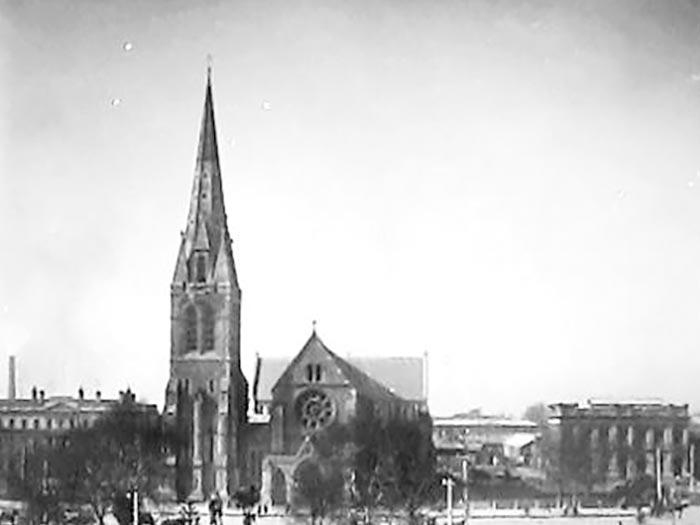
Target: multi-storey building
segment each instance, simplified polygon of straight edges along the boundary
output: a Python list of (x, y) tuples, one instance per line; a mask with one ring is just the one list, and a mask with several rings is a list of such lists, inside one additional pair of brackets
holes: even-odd
[[(29, 398), (17, 398), (15, 390), (14, 367), (14, 359), (11, 356), (9, 390), (7, 399), (0, 399), (0, 494), (7, 495), (11, 492), (10, 480), (22, 476), (25, 457), (40, 445), (57, 446), (66, 438), (65, 434), (73, 429), (90, 427), (99, 419), (127, 397), (134, 403), (135, 397), (131, 391), (121, 392), (119, 397), (114, 399), (105, 399), (98, 390), (93, 397), (88, 397), (80, 387), (77, 397), (65, 396), (47, 396), (44, 391), (33, 387)], [(155, 405), (137, 403), (140, 409), (157, 417), (158, 411)]]
[(599, 400), (593, 400), (583, 405), (576, 403), (561, 403), (549, 405), (553, 413), (550, 423), (556, 433), (558, 446), (557, 462), (560, 475), (565, 479), (574, 480), (590, 487), (606, 488), (626, 480), (632, 480), (644, 474), (654, 478), (658, 475), (666, 482), (689, 474), (689, 418), (688, 405), (669, 404), (658, 401), (631, 401), (619, 402)]

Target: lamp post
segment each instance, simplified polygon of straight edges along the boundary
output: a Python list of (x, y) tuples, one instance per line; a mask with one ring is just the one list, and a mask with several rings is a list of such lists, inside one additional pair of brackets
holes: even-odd
[(445, 477), (442, 482), (442, 486), (446, 486), (446, 493), (447, 515), (447, 525), (453, 525), (452, 516), (452, 494), (453, 490), (454, 482), (451, 478)]

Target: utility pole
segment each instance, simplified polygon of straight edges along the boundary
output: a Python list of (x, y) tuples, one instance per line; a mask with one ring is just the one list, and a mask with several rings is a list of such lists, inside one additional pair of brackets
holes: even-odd
[(133, 495), (133, 502), (132, 500), (133, 506), (133, 525), (139, 525), (139, 519), (138, 496), (138, 490), (135, 486), (132, 493)]
[(464, 514), (464, 523), (466, 524), (468, 520), (469, 514), (468, 474), (468, 462), (465, 457), (462, 461), (462, 477), (464, 485), (463, 492)]
[(442, 480), (442, 485), (447, 487), (446, 493), (447, 513), (447, 525), (453, 525), (452, 514), (452, 494), (453, 490), (454, 482), (451, 478), (447, 477)]
[(661, 505), (662, 495), (661, 464), (661, 449), (657, 445), (655, 452), (655, 463), (656, 485), (656, 491), (657, 505)]
[(694, 492), (695, 488), (695, 444), (693, 443), (690, 447), (690, 456), (689, 460), (690, 466), (689, 471), (690, 469), (690, 474), (689, 487), (691, 492)]

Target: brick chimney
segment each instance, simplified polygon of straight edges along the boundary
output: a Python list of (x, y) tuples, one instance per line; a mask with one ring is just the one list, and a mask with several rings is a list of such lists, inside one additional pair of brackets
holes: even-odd
[(8, 393), (8, 400), (16, 400), (16, 377), (15, 360), (15, 356), (11, 355), (9, 358), (9, 370)]

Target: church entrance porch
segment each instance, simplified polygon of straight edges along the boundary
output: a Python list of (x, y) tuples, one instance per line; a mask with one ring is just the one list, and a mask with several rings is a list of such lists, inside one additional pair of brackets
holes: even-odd
[(263, 461), (262, 470), (261, 505), (271, 507), (276, 506), (288, 506), (293, 503), (294, 491), (294, 475), (299, 465), (314, 455), (313, 446), (308, 437), (294, 455), (267, 455)]

